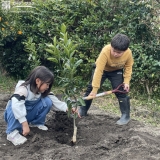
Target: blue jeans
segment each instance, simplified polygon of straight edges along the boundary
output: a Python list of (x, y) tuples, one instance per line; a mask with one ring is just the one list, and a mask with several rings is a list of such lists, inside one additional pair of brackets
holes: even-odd
[[(34, 101), (26, 101), (25, 104), (27, 113), (26, 118), (28, 122), (29, 123), (37, 125), (44, 125), (46, 116), (47, 114), (50, 110), (52, 106), (52, 102), (50, 98), (48, 97), (44, 97), (46, 98), (40, 98)], [(18, 132), (22, 132), (22, 125), (15, 117), (12, 110), (11, 101), (10, 102), (7, 107), (4, 114), (4, 118), (7, 124), (7, 126), (6, 133), (8, 134), (15, 130), (16, 129), (20, 131)]]

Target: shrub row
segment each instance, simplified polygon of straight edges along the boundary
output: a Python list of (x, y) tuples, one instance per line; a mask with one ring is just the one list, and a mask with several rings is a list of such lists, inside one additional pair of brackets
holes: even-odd
[[(87, 81), (90, 77), (91, 67), (98, 55), (104, 45), (110, 43), (111, 38), (117, 33), (123, 33), (129, 36), (131, 40), (131, 47), (135, 61), (133, 71), (132, 86), (141, 93), (147, 93), (150, 95), (160, 94), (158, 90), (160, 88), (159, 83), (160, 63), (159, 30), (156, 24), (156, 10), (150, 1), (129, 0), (64, 0), (58, 1), (54, 0), (46, 0), (45, 3), (41, 0), (34, 0), (33, 8), (18, 9), (14, 7), (7, 13), (1, 10), (0, 12), (1, 17), (0, 22), (1, 47), (3, 44), (1, 55), (1, 62), (6, 70), (13, 76), (17, 78), (24, 78), (28, 72), (34, 65), (36, 60), (39, 60), (40, 64), (44, 65), (56, 71), (56, 64), (47, 60), (50, 55), (46, 50), (46, 43), (52, 43), (55, 36), (59, 37), (60, 26), (63, 22), (67, 27), (67, 31), (72, 40), (78, 45), (78, 49), (75, 55), (78, 59), (83, 59), (83, 63), (79, 69), (79, 74)], [(27, 59), (33, 57), (29, 60)]]

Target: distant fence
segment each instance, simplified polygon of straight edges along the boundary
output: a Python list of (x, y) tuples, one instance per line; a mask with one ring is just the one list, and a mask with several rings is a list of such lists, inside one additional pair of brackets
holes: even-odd
[(13, 7), (27, 7), (25, 8), (30, 7), (33, 5), (33, 2), (15, 2), (5, 1), (0, 2), (2, 3), (2, 9), (5, 10), (9, 10)]
[(2, 9), (5, 10), (9, 10), (10, 8), (10, 1), (2, 1)]

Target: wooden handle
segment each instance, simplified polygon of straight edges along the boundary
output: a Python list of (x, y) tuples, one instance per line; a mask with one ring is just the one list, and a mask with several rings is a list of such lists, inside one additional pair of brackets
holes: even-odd
[(105, 91), (107, 92), (100, 93), (95, 96), (96, 97), (90, 96), (88, 96), (83, 98), (84, 100), (88, 100), (99, 97), (110, 94), (113, 92), (111, 91)]

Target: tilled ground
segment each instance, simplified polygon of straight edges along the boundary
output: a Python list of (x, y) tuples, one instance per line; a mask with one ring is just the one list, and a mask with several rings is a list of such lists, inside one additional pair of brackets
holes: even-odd
[(87, 117), (79, 119), (78, 117), (76, 120), (76, 124), (78, 128), (77, 135), (77, 142), (73, 145), (71, 141), (73, 134), (73, 119), (68, 117), (64, 112), (56, 112), (52, 111), (48, 114), (46, 124), (50, 130), (46, 131), (42, 131), (37, 128), (31, 128), (31, 132), (27, 137), (28, 141), (24, 144), (19, 146), (14, 146), (13, 144), (6, 140), (6, 136), (5, 131), (6, 125), (3, 119), (4, 108), (0, 108), (0, 160), (160, 160), (160, 129), (149, 126), (146, 126), (135, 120), (131, 120), (127, 125), (123, 126), (119, 126), (115, 124), (119, 117), (109, 115), (103, 111), (101, 111), (98, 107), (92, 106)]

